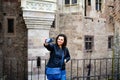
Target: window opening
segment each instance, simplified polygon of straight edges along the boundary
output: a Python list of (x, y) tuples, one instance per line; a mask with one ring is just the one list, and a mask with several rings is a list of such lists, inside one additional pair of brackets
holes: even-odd
[(108, 39), (108, 49), (112, 49), (113, 47), (113, 36), (109, 36)]
[(14, 33), (14, 19), (7, 19), (8, 23), (8, 33)]
[(85, 51), (88, 52), (92, 52), (93, 50), (93, 36), (85, 36)]

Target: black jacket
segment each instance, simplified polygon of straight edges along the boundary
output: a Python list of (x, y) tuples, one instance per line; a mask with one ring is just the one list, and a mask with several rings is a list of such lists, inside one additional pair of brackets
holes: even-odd
[(50, 56), (49, 60), (47, 64), (47, 67), (53, 68), (57, 68), (58, 67), (62, 69), (63, 71), (65, 68), (65, 64), (64, 60), (63, 63), (61, 63), (62, 59), (62, 55), (64, 52), (64, 58), (63, 58), (65, 61), (65, 58), (67, 63), (70, 59), (70, 56), (69, 51), (67, 47), (63, 47), (61, 50), (58, 46), (58, 45), (51, 43), (47, 44), (49, 45), (44, 45), (47, 49), (48, 50), (50, 51)]

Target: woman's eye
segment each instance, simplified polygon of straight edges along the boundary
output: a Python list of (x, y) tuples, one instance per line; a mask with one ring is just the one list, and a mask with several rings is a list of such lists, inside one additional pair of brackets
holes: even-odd
[(64, 40), (60, 39), (58, 40), (62, 41)]

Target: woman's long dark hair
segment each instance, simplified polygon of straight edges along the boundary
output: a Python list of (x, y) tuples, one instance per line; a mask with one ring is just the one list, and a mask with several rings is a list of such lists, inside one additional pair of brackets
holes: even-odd
[(67, 38), (65, 34), (59, 34), (56, 38), (56, 44), (58, 45), (57, 41), (59, 37), (60, 36), (64, 37), (64, 42), (62, 46), (63, 47), (65, 47), (67, 44)]

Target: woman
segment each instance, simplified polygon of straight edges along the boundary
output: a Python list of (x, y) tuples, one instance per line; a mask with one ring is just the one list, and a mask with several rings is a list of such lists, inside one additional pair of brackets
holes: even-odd
[(67, 43), (67, 39), (66, 35), (62, 34), (59, 34), (56, 38), (56, 43), (55, 44), (50, 42), (52, 42), (52, 40), (49, 40), (47, 39), (44, 44), (45, 48), (50, 51), (50, 57), (48, 62), (46, 66), (46, 73), (48, 80), (66, 80), (66, 76), (65, 63), (69, 61), (70, 60), (70, 56), (68, 48), (66, 47)]

